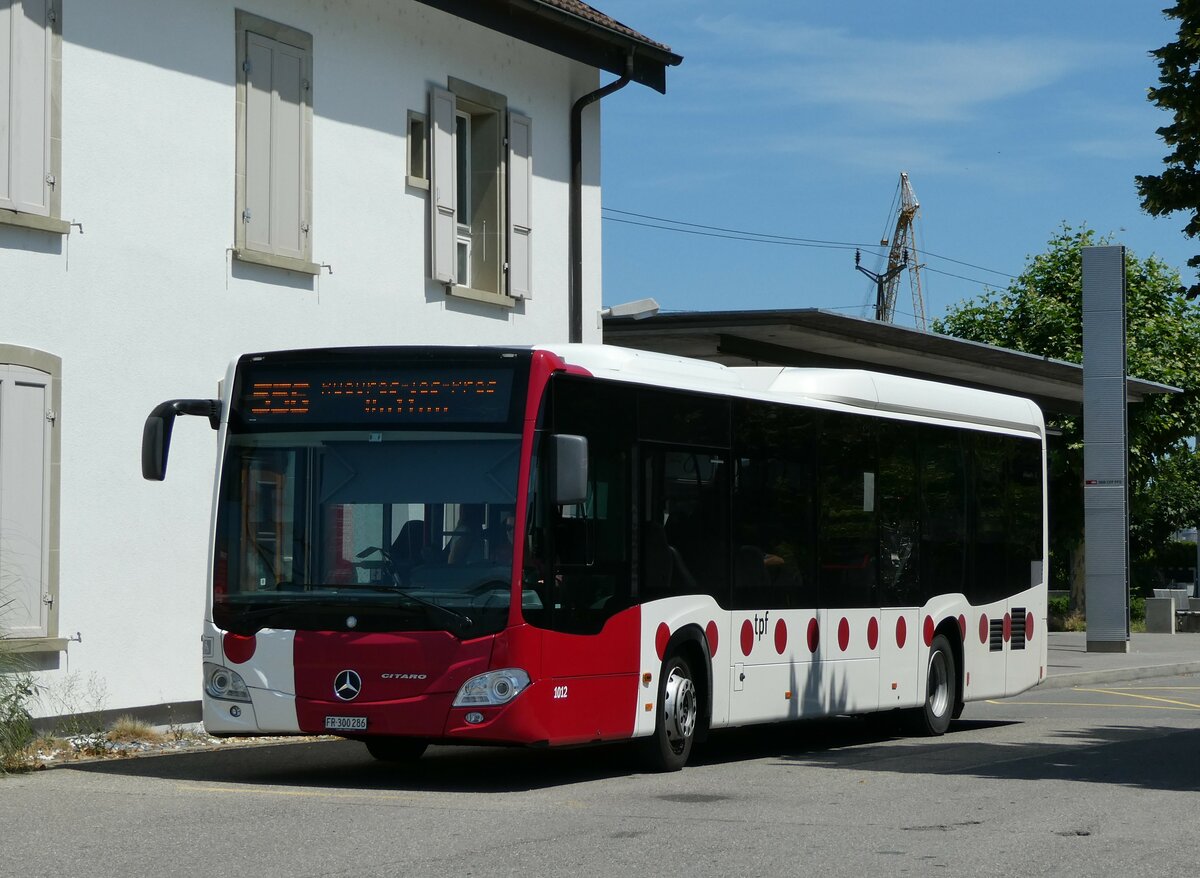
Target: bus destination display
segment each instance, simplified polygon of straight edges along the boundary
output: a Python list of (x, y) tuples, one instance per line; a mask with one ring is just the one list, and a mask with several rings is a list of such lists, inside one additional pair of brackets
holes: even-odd
[(259, 424), (312, 422), (325, 424), (402, 423), (494, 423), (508, 420), (513, 378), (511, 371), (498, 369), (365, 370), (328, 368), (248, 369), (243, 378), (238, 408), (246, 422)]

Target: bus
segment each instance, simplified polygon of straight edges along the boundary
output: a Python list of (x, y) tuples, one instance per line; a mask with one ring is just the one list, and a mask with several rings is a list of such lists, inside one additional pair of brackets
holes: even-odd
[(867, 371), (778, 367), (739, 367), (602, 345), (565, 344), (527, 347), (372, 347), (247, 353), (230, 364), (219, 399), (165, 401), (148, 416), (143, 433), (143, 476), (163, 479), (176, 415), (206, 415), (219, 437), (203, 644), (203, 721), (214, 736), (332, 734), (360, 740), (377, 760), (411, 761), (431, 743), (558, 746), (632, 740), (655, 770), (678, 770), (713, 729), (818, 717), (891, 711), (917, 734), (941, 735), (969, 701), (1014, 695), (1039, 683), (1046, 673), (1046, 466), (1044, 418), (1033, 401), (990, 392)]

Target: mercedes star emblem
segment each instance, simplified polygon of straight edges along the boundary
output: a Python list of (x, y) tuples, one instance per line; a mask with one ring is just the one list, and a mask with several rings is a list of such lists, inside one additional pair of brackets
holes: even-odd
[(334, 687), (334, 693), (339, 700), (350, 701), (359, 696), (362, 686), (362, 682), (359, 674), (353, 670), (343, 670), (335, 676)]

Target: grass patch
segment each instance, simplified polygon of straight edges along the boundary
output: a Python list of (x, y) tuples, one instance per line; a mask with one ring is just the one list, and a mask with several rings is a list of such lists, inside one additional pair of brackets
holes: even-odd
[(157, 730), (148, 723), (127, 715), (118, 718), (107, 731), (105, 737), (109, 743), (135, 743), (158, 744), (167, 740), (167, 736)]

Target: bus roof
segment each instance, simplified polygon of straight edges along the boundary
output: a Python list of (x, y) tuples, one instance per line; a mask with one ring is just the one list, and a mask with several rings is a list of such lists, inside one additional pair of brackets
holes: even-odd
[(597, 377), (643, 384), (819, 407), (872, 411), (912, 417), (945, 420), (1044, 435), (1044, 422), (1040, 409), (1029, 399), (955, 385), (864, 370), (790, 367), (732, 367), (717, 363), (608, 345), (561, 344), (536, 347), (553, 352), (569, 364), (580, 367)]

